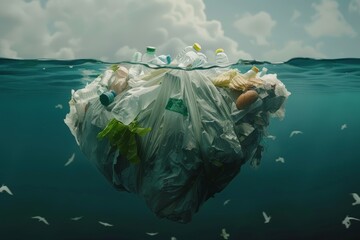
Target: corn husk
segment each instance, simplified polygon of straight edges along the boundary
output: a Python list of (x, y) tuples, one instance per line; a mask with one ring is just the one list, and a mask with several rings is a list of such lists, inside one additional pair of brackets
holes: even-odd
[(259, 87), (257, 86), (263, 85), (263, 83), (261, 79), (253, 78), (248, 79), (244, 78), (242, 74), (241, 75), (237, 69), (232, 69), (219, 75), (217, 77), (212, 80), (213, 84), (218, 87), (227, 87), (231, 89), (241, 91), (245, 91), (254, 87)]
[(234, 69), (232, 69), (219, 75), (215, 78), (212, 81), (215, 86), (220, 87), (228, 87), (231, 81), (235, 76), (239, 74), (238, 70)]

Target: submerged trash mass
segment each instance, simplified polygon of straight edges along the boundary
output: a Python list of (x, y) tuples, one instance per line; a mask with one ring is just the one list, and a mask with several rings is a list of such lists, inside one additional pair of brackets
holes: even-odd
[[(156, 56), (154, 47), (148, 47), (146, 53), (135, 52), (129, 68), (125, 64), (114, 65), (82, 89), (71, 91), (70, 112), (66, 115), (65, 122), (74, 136), (81, 150), (116, 189), (138, 194), (145, 200), (149, 208), (159, 217), (182, 223), (189, 222), (194, 214), (206, 200), (223, 190), (239, 172), (242, 165), (248, 162), (253, 166), (259, 166), (264, 147), (260, 143), (265, 136), (270, 117), (283, 118), (285, 113), (284, 103), (290, 94), (283, 83), (278, 79), (276, 74), (268, 74), (266, 67), (261, 71), (254, 65), (246, 74), (229, 67), (229, 60), (223, 49), (216, 49), (216, 67), (199, 69), (210, 65), (205, 55), (201, 53), (201, 45), (196, 43), (185, 48), (173, 59), (168, 55)], [(138, 63), (164, 67), (156, 70)]]

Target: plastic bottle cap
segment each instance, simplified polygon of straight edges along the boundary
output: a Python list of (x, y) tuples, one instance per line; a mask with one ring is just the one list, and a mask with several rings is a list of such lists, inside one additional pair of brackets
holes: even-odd
[(225, 51), (223, 50), (225, 49), (219, 48), (217, 50), (216, 48), (215, 54), (217, 54)]
[(253, 65), (252, 70), (257, 73), (259, 72), (259, 69), (255, 66), (254, 67)]
[(149, 53), (154, 53), (156, 49), (156, 48), (151, 46), (147, 46), (146, 51)]
[(114, 101), (114, 99), (116, 95), (117, 94), (113, 91), (109, 91), (107, 92), (103, 92), (105, 93), (101, 94), (99, 98), (102, 105), (107, 106)]
[(199, 52), (200, 50), (201, 52), (201, 45), (198, 43), (194, 43), (193, 46), (194, 49)]
[(166, 56), (167, 64), (170, 64), (172, 60), (170, 55), (168, 55)]

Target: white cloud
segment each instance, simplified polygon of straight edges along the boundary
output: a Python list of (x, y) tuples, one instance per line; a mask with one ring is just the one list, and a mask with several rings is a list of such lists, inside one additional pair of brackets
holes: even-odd
[(349, 4), (349, 11), (352, 12), (356, 12), (360, 14), (360, 0), (352, 0)]
[(0, 17), (0, 25), (1, 39), (10, 43), (11, 49), (17, 53), (17, 57), (22, 58), (30, 58), (35, 57), (33, 53), (36, 53), (40, 57), (44, 57), (45, 49), (41, 46), (44, 36), (44, 29), (46, 26), (44, 13), (38, 1), (26, 2), (21, 1), (1, 0)]
[(139, 50), (135, 48), (131, 48), (128, 46), (124, 46), (122, 47), (121, 47), (116, 51), (115, 56), (120, 59), (123, 58), (129, 60), (133, 60), (131, 59), (134, 53), (134, 52), (139, 51)]
[(257, 44), (260, 45), (268, 45), (267, 38), (271, 36), (271, 32), (273, 27), (276, 25), (276, 21), (271, 18), (271, 15), (266, 12), (262, 11), (258, 13), (253, 15), (249, 13), (247, 13), (237, 20), (234, 23), (235, 28), (241, 33), (246, 36), (249, 36), (255, 38)]
[(215, 20), (208, 20), (205, 13), (205, 6), (203, 0), (151, 0), (147, 1), (137, 0), (104, 0), (100, 1), (80, 0), (76, 1), (70, 0), (52, 0), (45, 3), (38, 0), (26, 1), (1, 0), (0, 19), (1, 38), (12, 45), (2, 43), (0, 55), (7, 49), (7, 54), (16, 55), (21, 58), (99, 58), (113, 61), (128, 60), (132, 50), (144, 51), (147, 45), (157, 46), (159, 54), (175, 54), (180, 48), (198, 41), (202, 46), (205, 52), (212, 52), (219, 47), (223, 47), (229, 55), (230, 59), (235, 60), (239, 58), (252, 58), (249, 54), (238, 50), (238, 43), (224, 34), (221, 23)]
[[(276, 49), (271, 50), (267, 52), (263, 55), (263, 60), (269, 60), (275, 62), (283, 62), (295, 57), (299, 57), (320, 58), (326, 58), (326, 55), (321, 52), (316, 48), (312, 46), (306, 46), (303, 42), (298, 40), (293, 40), (295, 41), (291, 41), (287, 42), (285, 46), (281, 49), (276, 50)], [(318, 47), (322, 47), (322, 44), (319, 44)]]
[(12, 49), (10, 44), (9, 42), (5, 40), (1, 40), (0, 43), (0, 56), (7, 58), (18, 58), (17, 52)]
[(61, 48), (60, 50), (53, 54), (53, 57), (54, 55), (56, 59), (74, 59), (75, 57), (74, 51), (71, 48), (65, 47)]
[(295, 9), (293, 12), (293, 14), (290, 20), (292, 22), (293, 22), (298, 19), (301, 15), (301, 13), (297, 10)]
[(324, 0), (319, 4), (313, 3), (312, 6), (316, 9), (316, 14), (312, 18), (313, 22), (306, 26), (305, 25), (305, 30), (313, 37), (318, 38), (324, 36), (328, 36), (337, 37), (345, 35), (355, 37), (356, 33), (350, 25), (345, 19), (341, 12), (339, 11), (337, 2), (333, 0)]

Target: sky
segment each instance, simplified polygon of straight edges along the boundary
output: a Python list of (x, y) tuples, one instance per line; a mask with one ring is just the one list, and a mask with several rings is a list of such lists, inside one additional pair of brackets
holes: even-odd
[(197, 42), (202, 46), (202, 50), (208, 57), (211, 62), (214, 58), (214, 51), (218, 48), (223, 48), (232, 62), (241, 59), (253, 59), (261, 61), (282, 62), (295, 57), (307, 57), (319, 59), (350, 58), (360, 58), (360, 0), (317, 0), (309, 1), (287, 0), (131, 0), (0, 0), (0, 57), (27, 59), (72, 59), (87, 58), (113, 62), (129, 60), (135, 51), (145, 52), (146, 46), (155, 46), (158, 55), (169, 54), (173, 56), (184, 47)]

